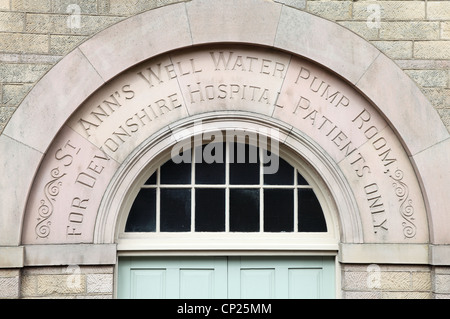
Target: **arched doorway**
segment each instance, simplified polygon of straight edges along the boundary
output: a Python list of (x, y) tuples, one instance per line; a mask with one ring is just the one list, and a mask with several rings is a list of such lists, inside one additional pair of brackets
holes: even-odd
[[(226, 132), (221, 130), (194, 137), (192, 142), (179, 141), (172, 149), (181, 150), (180, 154), (164, 152), (145, 167), (138, 182), (139, 190), (131, 192), (133, 200), (123, 207), (123, 215), (119, 223), (117, 237), (119, 255), (117, 297), (123, 298), (334, 298), (337, 294), (337, 271), (335, 267), (338, 242), (335, 205), (321, 177), (295, 153), (283, 145), (279, 148), (278, 133), (268, 146), (267, 137), (248, 129), (240, 131), (233, 129)], [(201, 137), (208, 136), (209, 144)]]
[[(117, 297), (125, 298), (334, 298), (336, 291), (335, 257), (332, 250), (323, 250), (325, 242), (330, 246), (338, 244), (333, 235), (335, 227), (328, 211), (326, 220), (320, 201), (327, 201), (323, 191), (317, 190), (321, 197), (319, 201), (313, 188), (298, 170), (279, 155), (278, 147), (268, 150), (256, 145), (230, 142), (230, 133), (215, 132), (213, 142), (194, 147), (183, 143), (180, 154), (165, 162), (155, 170), (141, 187), (131, 207), (122, 232), (118, 234), (119, 254)], [(247, 131), (241, 140), (250, 142), (250, 135)], [(304, 249), (309, 245), (316, 246), (314, 251)], [(231, 141), (240, 134), (233, 130)], [(203, 139), (197, 139), (198, 144), (206, 143)], [(291, 155), (291, 159), (298, 161), (298, 156)], [(262, 136), (252, 136), (261, 142)], [(227, 142), (217, 142), (226, 136)], [(327, 202), (322, 206), (329, 210)]]

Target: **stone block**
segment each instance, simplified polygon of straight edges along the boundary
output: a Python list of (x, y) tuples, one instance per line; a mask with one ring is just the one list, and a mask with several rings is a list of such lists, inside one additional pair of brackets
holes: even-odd
[[(51, 69), (34, 87), (21, 104), (21, 107), (16, 111), (9, 124), (5, 129), (4, 133), (17, 140), (32, 144), (34, 149), (46, 151), (49, 142), (47, 137), (55, 135), (61, 128), (64, 122), (67, 118), (81, 103), (86, 95), (91, 93), (104, 83), (98, 74), (80, 51), (73, 51)], [(13, 82), (24, 82), (19, 78), (20, 73), (15, 76), (11, 75), (6, 78)], [(73, 90), (73, 83), (79, 83), (80, 81), (84, 82), (83, 89)], [(44, 122), (53, 124), (47, 126), (45, 131), (40, 127)], [(49, 95), (47, 90), (51, 86), (53, 94)], [(0, 65), (0, 74), (3, 74), (2, 69), (2, 65)], [(45, 64), (45, 71), (50, 67)], [(40, 131), (42, 135), (35, 133)], [(65, 80), (60, 80), (62, 76)], [(54, 108), (58, 108), (56, 112)], [(30, 67), (26, 66), (21, 68)]]
[(450, 41), (416, 41), (414, 45), (414, 57), (417, 59), (450, 59)]
[(337, 20), (350, 20), (352, 15), (352, 1), (309, 1), (307, 5), (307, 11), (327, 19), (336, 21)]
[[(7, 154), (7, 156), (0, 156), (0, 176), (3, 176), (0, 180), (1, 197), (0, 206), (0, 245), (9, 246), (19, 245), (21, 237), (20, 230), (16, 227), (11, 227), (11, 225), (19, 225), (22, 221), (22, 214), (25, 208), (26, 196), (23, 195), (27, 193), (29, 188), (40, 158), (42, 154), (31, 148), (8, 137), (3, 133), (0, 137), (0, 154)], [(23, 172), (18, 179), (16, 172)]]
[(359, 35), (360, 36), (367, 40), (376, 40), (380, 37), (378, 35), (379, 33), (379, 29), (371, 26), (365, 22), (357, 21), (339, 21), (338, 23), (343, 26)]
[[(446, 140), (436, 144), (413, 157), (412, 160), (415, 166), (419, 168), (418, 171), (421, 176), (422, 184), (427, 191), (427, 198), (429, 207), (429, 211), (438, 212), (447, 212), (450, 205), (450, 199), (448, 195), (448, 189), (441, 186), (447, 184), (450, 179), (450, 172), (445, 164), (450, 162), (450, 138), (447, 138)], [(444, 244), (450, 244), (450, 235), (446, 226), (450, 224), (450, 218), (449, 214), (435, 214), (429, 223), (433, 230), (433, 234), (429, 240), (437, 245)]]
[(406, 69), (413, 70), (449, 70), (450, 68), (450, 60), (423, 60), (413, 59), (410, 59), (406, 60), (396, 60), (397, 65), (404, 70), (408, 70)]
[(1, 101), (3, 105), (8, 106), (16, 106), (20, 104), (20, 103), (32, 87), (32, 84), (4, 84), (3, 87), (2, 101)]
[(444, 124), (450, 132), (450, 109), (439, 109), (438, 112)]
[(37, 64), (18, 64), (4, 63), (0, 63), (0, 82), (7, 83), (33, 83), (40, 79), (50, 67), (49, 65)]
[(0, 32), (22, 32), (24, 28), (25, 20), (25, 15), (24, 13), (16, 12), (0, 12)]
[(20, 290), (21, 296), (26, 298), (27, 297), (36, 296), (37, 292), (37, 276), (32, 276), (24, 275), (21, 277), (20, 284)]
[(108, 0), (97, 0), (97, 6), (98, 14), (102, 14), (106, 15), (110, 13), (110, 1)]
[(23, 53), (48, 53), (48, 43), (49, 39), (48, 35), (41, 34), (15, 33), (0, 33), (0, 51), (6, 52)]
[(113, 275), (111, 274), (88, 274), (87, 277), (87, 292), (88, 294), (97, 293), (95, 294), (104, 293), (102, 294), (108, 293), (112, 293), (113, 291)]
[[(161, 8), (157, 10), (146, 12), (136, 17), (121, 22), (96, 35), (89, 41), (81, 45), (80, 48), (84, 54), (102, 77), (107, 80), (129, 67), (150, 57), (174, 48), (187, 46), (192, 44), (192, 40), (190, 34), (188, 20), (186, 14), (186, 9), (184, 4), (174, 4), (174, 5)], [(170, 29), (160, 30), (164, 25), (172, 25)], [(134, 32), (125, 33), (121, 30), (134, 30)]]
[(10, 10), (11, 6), (10, 8), (10, 0), (0, 0), (0, 10)]
[(11, 0), (11, 10), (15, 11), (26, 12), (51, 12), (51, 0)]
[(450, 20), (450, 2), (448, 1), (428, 1), (427, 4), (427, 19), (430, 20)]
[(414, 21), (410, 22), (402, 21), (392, 21), (388, 22), (380, 22), (380, 39), (385, 40), (435, 40), (439, 39), (440, 33), (440, 27), (439, 22), (434, 22)]
[(378, 6), (380, 14), (380, 18), (382, 21), (393, 20), (425, 20), (425, 3), (422, 1), (362, 1), (353, 3), (353, 19), (358, 20), (365, 20), (369, 19), (373, 16), (374, 12), (370, 6)]
[[(349, 81), (355, 83), (367, 69), (380, 52), (370, 44), (362, 41), (360, 37), (347, 30), (343, 27), (337, 29), (335, 23), (324, 19), (318, 19), (310, 14), (288, 7), (283, 6), (277, 31), (277, 36), (275, 40), (275, 46), (294, 52), (313, 60), (318, 61), (341, 75)], [(292, 32), (292, 30), (303, 30), (300, 32)], [(307, 35), (315, 33), (314, 38)], [(345, 67), (352, 64), (351, 68)]]
[[(385, 115), (398, 130), (400, 137), (404, 139), (404, 145), (408, 145), (406, 151), (410, 154), (415, 154), (426, 149), (435, 144), (448, 138), (448, 132), (446, 128), (437, 124), (432, 130), (416, 130), (422, 125), (422, 119), (427, 118), (430, 122), (439, 123), (439, 118), (435, 111), (415, 83), (411, 80), (403, 78), (402, 83), (404, 90), (400, 92), (397, 91), (393, 92), (391, 87), (392, 83), (396, 83), (404, 77), (404, 73), (401, 69), (397, 67), (393, 61), (381, 54), (356, 85), (364, 92), (368, 92), (369, 97), (378, 107), (382, 109)], [(410, 112), (400, 112), (394, 108), (385, 106), (386, 103), (399, 106), (404, 105), (408, 105), (409, 109), (414, 110)], [(373, 83), (377, 83), (378, 88), (376, 92), (370, 93)], [(383, 81), (378, 77), (375, 78), (375, 74), (383, 74)], [(408, 114), (416, 114), (412, 119)], [(428, 103), (429, 107), (425, 107)]]
[(23, 267), (24, 255), (23, 247), (19, 247), (9, 246), (11, 247), (0, 246), (0, 256), (2, 257), (0, 260), (0, 269), (5, 268), (19, 268)]
[(447, 87), (449, 82), (448, 75), (448, 70), (405, 70), (405, 73), (409, 75), (416, 83), (422, 87)]
[(384, 291), (411, 291), (411, 276), (410, 272), (404, 271), (391, 271), (389, 272), (382, 272), (381, 277), (381, 289)]
[(0, 299), (10, 299), (14, 298), (15, 299), (19, 297), (19, 290), (20, 284), (19, 286), (20, 271), (16, 270), (0, 269)]
[(385, 54), (392, 59), (408, 59), (412, 58), (413, 45), (413, 41), (373, 41), (372, 43)]
[(446, 266), (436, 266), (433, 270), (436, 275), (450, 275), (450, 267)]
[(107, 27), (123, 19), (123, 17), (117, 17), (94, 15), (80, 15), (76, 23), (72, 22), (71, 17), (67, 15), (30, 14), (27, 15), (26, 31), (32, 33), (65, 35), (91, 35), (106, 28)]
[[(25, 31), (29, 33), (40, 33), (45, 34), (57, 32), (60, 33), (65, 33), (65, 30), (57, 27), (57, 26), (61, 27), (63, 23), (55, 23), (58, 16), (53, 16), (49, 14), (33, 13), (27, 13), (26, 20)], [(68, 18), (66, 16), (64, 20)]]
[(14, 107), (7, 107), (4, 106), (0, 107), (0, 133), (1, 133), (8, 122), (10, 118), (14, 112), (16, 108)]
[(412, 277), (412, 287), (411, 289), (416, 292), (427, 292), (431, 291), (431, 276), (430, 272), (413, 272), (411, 273)]
[(96, 33), (124, 19), (123, 17), (109, 16), (87, 15), (82, 15), (79, 22), (79, 26), (70, 28), (67, 27), (67, 18), (65, 21), (66, 27), (70, 32), (71, 34), (84, 35), (91, 35)]
[(37, 296), (61, 295), (70, 294), (79, 294), (85, 292), (86, 288), (86, 282), (85, 275), (81, 274), (74, 274), (66, 275), (60, 274), (62, 275), (40, 275), (36, 277), (37, 283), (37, 290), (36, 292)]
[(74, 49), (82, 43), (89, 37), (85, 36), (64, 35), (50, 35), (50, 53), (57, 55), (65, 55)]
[(369, 290), (368, 285), (368, 277), (369, 273), (366, 271), (348, 271), (343, 273), (343, 289), (349, 291), (367, 291)]
[(52, 7), (52, 13), (74, 14), (78, 13), (78, 9), (80, 14), (94, 14), (98, 13), (97, 10), (97, 0), (53, 0)]
[(446, 40), (450, 40), (450, 22), (442, 22), (441, 25), (441, 39)]
[(201, 0), (193, 2), (188, 2), (186, 6), (189, 19), (192, 36), (194, 44), (223, 41), (227, 41), (250, 42), (272, 46), (275, 38), (277, 22), (280, 16), (281, 5), (268, 1), (262, 1), (252, 0), (248, 1), (230, 0), (226, 1), (220, 0)]
[(424, 93), (433, 105), (435, 108), (439, 109), (450, 108), (450, 89), (446, 88), (424, 88), (423, 91)]
[[(64, 245), (27, 245), (25, 248), (25, 265), (31, 266), (54, 265), (97, 265), (112, 264), (115, 262), (116, 254), (115, 245), (87, 245), (89, 244), (68, 246), (67, 244)], [(103, 273), (107, 273), (108, 269), (106, 266), (98, 267), (102, 269)], [(88, 273), (90, 269), (85, 270), (85, 266), (82, 267), (83, 273)], [(65, 254), (63, 253), (69, 249), (72, 254)]]

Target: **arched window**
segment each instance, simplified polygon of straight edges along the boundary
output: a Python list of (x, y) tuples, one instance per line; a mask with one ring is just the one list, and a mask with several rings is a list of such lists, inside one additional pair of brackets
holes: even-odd
[[(292, 233), (327, 232), (327, 226), (321, 206), (312, 188), (295, 167), (276, 154), (250, 144), (223, 142), (225, 143), (212, 143), (194, 147), (194, 151), (183, 154), (184, 162), (178, 158), (170, 159), (156, 169), (149, 179), (142, 185), (132, 205), (125, 227), (125, 233), (141, 232), (146, 233), (200, 232), (255, 233)], [(268, 170), (269, 164), (272, 169)]]

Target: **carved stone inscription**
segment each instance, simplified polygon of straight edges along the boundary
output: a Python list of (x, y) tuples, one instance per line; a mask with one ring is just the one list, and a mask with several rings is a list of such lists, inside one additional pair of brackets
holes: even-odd
[(28, 243), (63, 243), (92, 242), (93, 229), (98, 208), (103, 194), (110, 179), (119, 165), (106, 154), (92, 145), (68, 128), (64, 128), (46, 156), (33, 186), (33, 191), (29, 200), (23, 242)]
[[(362, 220), (367, 228), (365, 235), (366, 241), (389, 240), (401, 241), (406, 240), (417, 240), (424, 231), (422, 227), (426, 224), (425, 210), (420, 191), (410, 162), (395, 134), (373, 106), (348, 85), (312, 64), (305, 61), (292, 61), (280, 95), (279, 104), (275, 109), (273, 116), (291, 124), (309, 135), (334, 157), (351, 184), (360, 208)], [(420, 240), (427, 240), (424, 236)]]
[[(169, 128), (176, 121), (195, 115), (212, 112), (247, 112), (260, 114), (283, 121), (315, 141), (339, 166), (351, 186), (360, 210), (366, 242), (423, 242), (427, 240), (425, 208), (419, 186), (409, 159), (398, 139), (385, 120), (365, 98), (339, 77), (311, 62), (280, 52), (262, 48), (230, 47), (200, 48), (177, 52), (152, 59), (127, 71), (103, 87), (86, 101), (71, 118), (67, 125), (72, 129), (62, 132), (42, 167), (29, 209), (26, 233), (30, 242), (40, 242), (58, 231), (57, 241), (66, 242), (78, 237), (88, 241), (93, 235), (84, 235), (87, 229), (93, 229), (94, 216), (86, 226), (87, 214), (95, 215), (106, 184), (116, 168), (140, 144), (163, 128)], [(90, 145), (90, 151), (84, 154), (85, 145)], [(64, 208), (60, 208), (60, 199), (64, 198)]]

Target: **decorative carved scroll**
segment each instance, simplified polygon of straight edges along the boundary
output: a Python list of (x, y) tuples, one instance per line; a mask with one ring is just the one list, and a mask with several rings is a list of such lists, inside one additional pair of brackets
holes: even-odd
[(403, 228), (403, 232), (406, 238), (413, 238), (416, 233), (416, 227), (413, 222), (415, 219), (413, 216), (414, 212), (414, 208), (412, 205), (412, 201), (409, 197), (409, 189), (407, 185), (403, 181), (404, 174), (402, 170), (398, 169), (394, 173), (394, 174), (389, 176), (394, 180), (393, 185), (395, 189), (395, 193), (401, 203), (399, 209), (400, 213), (404, 220), (402, 223)]
[(51, 222), (49, 219), (53, 213), (54, 209), (53, 203), (58, 195), (62, 184), (60, 179), (67, 174), (61, 174), (59, 167), (55, 167), (50, 173), (52, 180), (47, 183), (44, 188), (44, 192), (45, 198), (40, 201), (41, 205), (39, 206), (38, 211), (39, 216), (37, 219), (38, 223), (35, 228), (36, 235), (41, 238), (47, 238), (50, 233), (50, 228)]

